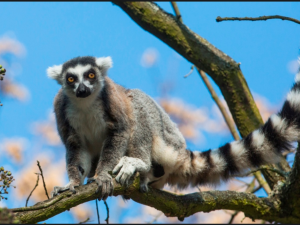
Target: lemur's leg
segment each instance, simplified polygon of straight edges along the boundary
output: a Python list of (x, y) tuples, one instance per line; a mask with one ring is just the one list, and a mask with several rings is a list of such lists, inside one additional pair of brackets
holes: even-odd
[(135, 119), (134, 128), (133, 132), (130, 137), (130, 142), (127, 149), (126, 156), (122, 157), (122, 158), (114, 168), (113, 173), (118, 174), (116, 177), (116, 181), (123, 185), (128, 186), (132, 178), (136, 172), (140, 172), (140, 190), (144, 192), (148, 190), (147, 185), (148, 181), (149, 181), (146, 177), (151, 168), (151, 156), (153, 145), (153, 133), (152, 129), (153, 124), (147, 119), (152, 118), (148, 111), (141, 107), (143, 99), (138, 99), (140, 98), (136, 97), (132, 99), (134, 111), (133, 109), (133, 116)]
[(68, 190), (74, 191), (72, 192), (76, 194), (75, 187), (83, 184), (85, 178), (88, 174), (90, 171), (91, 158), (89, 154), (85, 151), (82, 149), (76, 148), (72, 148), (74, 149), (67, 149), (66, 159), (67, 163), (67, 169), (69, 180), (70, 182), (66, 185), (62, 187), (58, 186), (54, 186), (54, 191), (51, 192), (51, 197), (55, 196), (59, 193)]
[(129, 137), (127, 132), (118, 133), (116, 132), (107, 137), (104, 142), (100, 157), (95, 173), (94, 177), (88, 179), (88, 182), (96, 181), (98, 185), (97, 193), (101, 190), (101, 196), (97, 200), (106, 200), (108, 196), (111, 196), (113, 192), (113, 184), (111, 175), (108, 172), (113, 170), (114, 167), (120, 160), (125, 154)]
[(51, 194), (52, 197), (56, 195), (60, 192), (70, 189), (71, 191), (75, 192), (74, 187), (83, 184), (84, 179), (90, 171), (90, 154), (88, 154), (82, 146), (81, 140), (75, 130), (70, 124), (67, 118), (66, 113), (66, 109), (68, 102), (66, 97), (61, 90), (55, 99), (54, 106), (55, 113), (57, 124), (58, 131), (61, 138), (66, 148), (66, 161), (67, 171), (70, 182), (66, 186), (62, 187), (56, 186)]
[(135, 173), (138, 172), (140, 173), (140, 191), (144, 192), (148, 191), (147, 185), (148, 181), (146, 178), (146, 174), (150, 171), (151, 167), (151, 158), (152, 142), (152, 138), (145, 137), (146, 132), (135, 132), (135, 138), (132, 139), (129, 147), (127, 152), (127, 156), (122, 157), (118, 164), (114, 167), (113, 174), (118, 174), (116, 177), (116, 181), (123, 185), (128, 186)]

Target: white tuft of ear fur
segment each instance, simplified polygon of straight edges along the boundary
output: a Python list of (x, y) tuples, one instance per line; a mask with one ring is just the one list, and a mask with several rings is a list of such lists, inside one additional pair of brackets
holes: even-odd
[(108, 69), (112, 67), (112, 61), (111, 57), (98, 57), (100, 58), (96, 58), (96, 64), (100, 67), (103, 74), (104, 75), (106, 75)]
[(61, 78), (62, 66), (63, 65), (55, 65), (51, 67), (50, 66), (47, 70), (47, 73), (48, 77), (55, 80), (60, 84), (62, 84)]

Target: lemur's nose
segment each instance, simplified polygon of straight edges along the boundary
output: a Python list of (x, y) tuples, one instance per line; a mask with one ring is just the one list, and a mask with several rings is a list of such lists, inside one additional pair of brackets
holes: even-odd
[(76, 97), (84, 98), (90, 95), (91, 93), (90, 89), (83, 84), (81, 83), (78, 87), (76, 93)]

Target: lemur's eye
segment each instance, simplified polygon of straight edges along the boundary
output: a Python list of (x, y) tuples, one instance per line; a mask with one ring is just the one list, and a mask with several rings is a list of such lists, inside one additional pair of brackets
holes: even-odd
[(88, 77), (92, 79), (95, 78), (95, 74), (93, 73), (89, 73)]
[(69, 77), (68, 80), (70, 82), (74, 82), (74, 78), (73, 77)]

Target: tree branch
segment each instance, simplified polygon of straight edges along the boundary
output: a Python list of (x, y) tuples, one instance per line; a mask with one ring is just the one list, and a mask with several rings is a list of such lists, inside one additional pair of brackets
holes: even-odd
[(171, 0), (171, 4), (176, 15), (177, 19), (178, 20), (182, 23), (183, 22), (182, 19), (181, 15), (176, 2), (172, 1)]
[[(0, 80), (1, 82), (4, 78), (4, 77), (6, 70), (4, 67), (3, 69), (1, 64), (0, 67)], [(3, 103), (2, 105), (0, 100), (0, 106), (3, 106)]]
[(40, 172), (42, 179), (45, 192), (46, 195), (49, 200), (49, 197), (46, 186), (44, 179), (43, 172), (41, 167), (39, 161), (37, 161), (37, 166), (38, 166), (41, 173)]
[(107, 214), (107, 218), (105, 220), (108, 225), (109, 223), (109, 209), (108, 205), (106, 201), (104, 201), (105, 206), (106, 208)]
[(296, 217), (300, 218), (300, 206), (299, 202), (300, 194), (300, 178), (299, 180), (300, 174), (300, 145), (298, 141), (298, 147), (295, 156), (293, 165), (292, 170), (289, 177), (288, 177), (286, 182), (282, 185), (279, 185), (278, 190), (279, 188), (278, 192), (281, 192), (281, 200), (283, 207), (287, 208), (286, 213), (287, 215), (298, 216)]
[[(169, 192), (151, 188), (148, 193), (141, 193), (139, 190), (139, 178), (136, 178), (133, 183), (126, 189), (118, 184), (114, 179), (114, 196), (122, 195), (126, 195), (136, 202), (153, 207), (161, 211), (168, 217), (177, 217), (181, 222), (184, 218), (199, 212), (208, 212), (221, 209), (234, 210), (238, 210), (244, 212), (246, 216), (255, 219), (262, 219), (270, 221), (286, 222), (293, 223), (300, 222), (299, 218), (292, 217), (286, 218), (282, 215), (281, 209), (279, 208), (280, 202), (276, 196), (271, 198), (260, 198), (251, 193), (247, 193), (231, 191), (210, 191), (198, 193), (194, 193), (185, 195), (177, 195)], [(32, 207), (27, 207), (12, 210), (15, 214), (15, 218), (22, 223), (35, 223), (43, 221), (80, 204), (96, 199), (101, 193), (95, 194), (97, 187), (96, 182), (82, 186), (76, 187), (77, 194), (73, 194), (69, 191), (64, 192), (54, 198), (38, 203)], [(31, 211), (27, 211), (19, 210), (24, 208)]]
[(260, 21), (264, 20), (265, 21), (271, 19), (277, 19), (286, 20), (294, 22), (298, 24), (300, 24), (300, 21), (296, 19), (288, 17), (277, 15), (272, 15), (274, 16), (269, 16), (251, 17), (223, 17), (223, 18), (219, 16), (216, 19), (217, 22), (228, 21), (244, 21), (242, 20), (251, 21)]
[(239, 212), (240, 211), (235, 211), (231, 216), (231, 218), (228, 223), (228, 224), (232, 224), (232, 223), (234, 219), (237, 215)]
[(262, 166), (257, 169), (252, 170), (245, 174), (238, 176), (240, 177), (244, 177), (248, 176), (253, 173), (256, 173), (257, 171), (264, 170), (270, 170), (276, 173), (285, 178), (287, 178), (287, 177), (289, 174), (289, 172), (281, 171), (277, 169), (268, 167), (269, 166)]
[(26, 201), (25, 207), (27, 207), (28, 202), (32, 194), (38, 185), (39, 179), (39, 174), (37, 174), (37, 179), (36, 184), (33, 189), (30, 193)]
[(218, 97), (207, 77), (203, 71), (196, 67), (199, 74), (205, 84), (211, 95), (211, 96), (217, 105), (220, 110), (227, 125), (231, 133), (235, 140), (239, 140), (240, 138), (235, 128), (235, 124), (234, 123), (227, 112), (225, 107), (222, 103), (220, 99)]
[(98, 203), (98, 199), (95, 200), (96, 205), (97, 219), (99, 225), (100, 223), (100, 219), (99, 210)]

